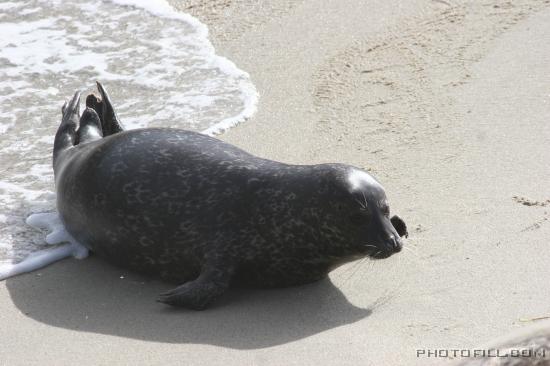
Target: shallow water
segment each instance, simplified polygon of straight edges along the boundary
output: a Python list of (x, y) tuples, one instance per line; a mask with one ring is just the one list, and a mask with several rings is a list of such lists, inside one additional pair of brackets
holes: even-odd
[(215, 55), (213, 47), (207, 39), (207, 28), (193, 17), (173, 11), (165, 1), (118, 0), (114, 2), (95, 0), (72, 0), (66, 1), (33, 0), (0, 2), (0, 131), (0, 263), (17, 261), (46, 246), (44, 233), (34, 230), (25, 224), (25, 219), (30, 213), (54, 211), (55, 201), (51, 155), (54, 135), (60, 120), (60, 105), (78, 89), (93, 90), (96, 79), (102, 81), (109, 91), (122, 123), (128, 128), (151, 126), (176, 127), (211, 133), (222, 131), (254, 114), (257, 97), (256, 91), (247, 74), (226, 59)]

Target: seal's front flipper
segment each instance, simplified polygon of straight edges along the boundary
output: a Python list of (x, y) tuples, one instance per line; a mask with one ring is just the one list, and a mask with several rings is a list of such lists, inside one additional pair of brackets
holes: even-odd
[[(87, 106), (94, 109), (100, 117), (103, 130), (103, 136), (107, 136), (123, 131), (124, 129), (118, 118), (106, 89), (102, 85), (100, 82), (96, 82), (98, 90), (101, 96), (101, 100), (94, 95), (89, 95), (86, 101), (87, 102)], [(88, 105), (89, 101), (90, 105)]]
[(390, 220), (400, 237), (404, 237), (402, 236), (408, 237), (408, 233), (406, 224), (399, 216), (395, 215), (393, 216), (392, 216)]
[(80, 98), (81, 92), (77, 91), (69, 103), (65, 103), (62, 108), (62, 120), (55, 136), (53, 154), (53, 159), (54, 167), (58, 157), (61, 152), (74, 146), (76, 139), (76, 130), (80, 115)]
[(232, 276), (233, 270), (210, 268), (202, 272), (198, 278), (163, 294), (159, 295), (157, 301), (170, 305), (188, 308), (196, 310), (203, 310), (210, 304), (221, 296), (228, 289)]
[(76, 140), (75, 144), (88, 142), (100, 139), (103, 137), (101, 122), (100, 118), (94, 109), (90, 108), (86, 108), (80, 119), (80, 125), (76, 135)]

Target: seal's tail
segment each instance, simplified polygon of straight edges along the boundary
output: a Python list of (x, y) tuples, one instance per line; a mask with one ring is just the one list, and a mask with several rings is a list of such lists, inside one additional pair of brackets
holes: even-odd
[[(120, 132), (124, 130), (112, 105), (109, 95), (101, 83), (97, 82), (97, 87), (101, 96), (99, 97), (93, 94), (88, 95), (86, 99), (86, 110), (80, 118), (80, 102), (81, 92), (77, 90), (70, 102), (64, 104), (62, 108), (62, 120), (55, 137), (53, 155), (53, 164), (55, 168), (60, 153), (80, 143), (88, 142)], [(78, 124), (81, 127), (77, 130)]]
[(102, 132), (104, 137), (123, 131), (124, 129), (115, 111), (109, 96), (106, 90), (100, 82), (96, 82), (98, 90), (101, 96), (101, 98), (91, 93), (86, 99), (86, 106), (95, 110), (101, 120)]
[(55, 167), (57, 157), (58, 159), (60, 153), (69, 148), (73, 147), (76, 141), (76, 130), (80, 115), (80, 100), (81, 92), (77, 90), (70, 102), (64, 104), (62, 108), (62, 120), (55, 136), (53, 154), (53, 162)]
[(76, 133), (76, 138), (75, 145), (77, 144), (89, 142), (99, 139), (103, 137), (102, 133), (102, 129), (101, 122), (100, 118), (94, 109), (87, 107), (83, 113), (80, 119), (79, 123), (79, 127)]

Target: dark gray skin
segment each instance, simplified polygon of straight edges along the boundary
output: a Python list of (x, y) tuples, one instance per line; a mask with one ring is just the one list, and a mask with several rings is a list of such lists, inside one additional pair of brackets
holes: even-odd
[(120, 266), (182, 284), (157, 298), (162, 303), (196, 309), (203, 309), (225, 292), (232, 283), (263, 287), (278, 287), (305, 284), (325, 278), (329, 271), (344, 263), (368, 256), (377, 259), (386, 258), (402, 249), (401, 237), (407, 234), (405, 223), (395, 215), (391, 220), (384, 190), (372, 177), (356, 168), (341, 164), (289, 165), (256, 157), (236, 147), (211, 137), (185, 130), (162, 128), (152, 128), (124, 131), (104, 88), (98, 83), (101, 99), (91, 94), (87, 99), (87, 107), (80, 118), (78, 91), (63, 111), (63, 118), (55, 139), (53, 158), (59, 212), (68, 232), (82, 244), (101, 257)]

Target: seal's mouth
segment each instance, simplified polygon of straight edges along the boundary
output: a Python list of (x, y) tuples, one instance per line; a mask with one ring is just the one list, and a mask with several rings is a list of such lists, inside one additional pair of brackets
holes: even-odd
[(383, 251), (379, 251), (370, 255), (371, 258), (374, 259), (384, 259), (388, 258), (394, 254), (396, 252)]
[(385, 220), (382, 221), (386, 231), (379, 234), (377, 242), (367, 246), (369, 250), (368, 256), (374, 259), (385, 259), (402, 250), (403, 244), (402, 237), (408, 237), (407, 227), (404, 221), (395, 214), (386, 224)]
[(369, 257), (376, 259), (385, 259), (402, 250), (403, 244), (400, 238), (398, 238), (394, 235), (390, 235), (388, 239), (379, 244), (375, 246), (370, 246)]

